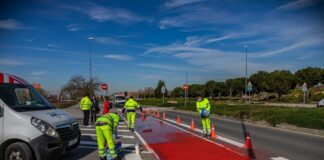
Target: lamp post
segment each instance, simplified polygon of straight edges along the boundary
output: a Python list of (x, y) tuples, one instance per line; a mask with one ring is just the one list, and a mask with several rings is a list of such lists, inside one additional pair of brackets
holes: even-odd
[(244, 100), (246, 103), (247, 89), (247, 50), (248, 46), (246, 45), (242, 46), (245, 48), (246, 59), (245, 64), (245, 91)]
[(93, 93), (92, 82), (92, 58), (91, 53), (92, 55), (91, 51), (92, 53), (91, 42), (94, 38), (92, 37), (88, 37), (89, 45), (89, 72), (90, 86), (90, 96), (91, 98)]

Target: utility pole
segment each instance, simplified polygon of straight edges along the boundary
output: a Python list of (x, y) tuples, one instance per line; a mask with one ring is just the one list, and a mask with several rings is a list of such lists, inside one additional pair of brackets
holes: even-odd
[[(185, 109), (187, 106), (187, 102), (188, 92), (189, 91), (185, 90)], [(186, 71), (186, 85), (188, 85), (188, 71)]]
[(246, 45), (242, 46), (245, 48), (246, 57), (245, 62), (245, 89), (244, 102), (246, 102), (247, 90), (247, 50), (248, 46)]
[(91, 37), (88, 38), (89, 44), (89, 73), (90, 87), (90, 98), (92, 98), (93, 91), (92, 84), (92, 58), (91, 54), (92, 55), (91, 40), (93, 40), (93, 38)]

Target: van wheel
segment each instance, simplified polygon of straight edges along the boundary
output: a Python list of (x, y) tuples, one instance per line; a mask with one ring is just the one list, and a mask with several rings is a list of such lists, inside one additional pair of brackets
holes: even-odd
[(24, 143), (18, 142), (14, 143), (13, 143), (8, 146), (5, 152), (5, 160), (33, 160), (33, 157), (32, 152), (28, 145)]

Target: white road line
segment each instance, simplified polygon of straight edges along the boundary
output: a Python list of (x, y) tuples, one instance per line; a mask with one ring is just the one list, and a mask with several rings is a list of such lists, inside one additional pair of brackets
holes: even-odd
[[(126, 135), (122, 135), (118, 134), (118, 137), (121, 138), (131, 139), (135, 139), (135, 137), (133, 136)], [(95, 134), (87, 133), (83, 133), (85, 134), (81, 134), (81, 136), (86, 136), (97, 137), (97, 135)]]
[(118, 132), (130, 132), (130, 130), (117, 129)]
[(132, 154), (126, 154), (125, 156), (125, 160), (142, 160), (142, 159), (139, 154), (135, 153), (130, 153)]
[(274, 157), (270, 158), (270, 160), (289, 160), (289, 159), (282, 157)]
[(97, 129), (93, 128), (80, 128), (81, 131), (95, 131)]
[[(243, 147), (244, 145), (244, 144), (230, 139), (217, 135), (217, 139), (218, 139), (220, 140), (236, 146), (239, 147)], [(189, 128), (192, 126), (185, 124), (181, 123), (180, 125), (187, 128)], [(165, 119), (165, 120), (171, 122), (176, 123), (178, 122), (170, 119)], [(202, 133), (204, 132), (200, 129), (196, 128), (195, 131)]]

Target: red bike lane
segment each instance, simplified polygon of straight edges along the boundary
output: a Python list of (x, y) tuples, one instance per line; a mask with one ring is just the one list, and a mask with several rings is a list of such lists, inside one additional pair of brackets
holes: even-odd
[(184, 160), (188, 159), (211, 160), (245, 160), (250, 159), (219, 144), (212, 142), (197, 136), (157, 119), (151, 117), (147, 117), (145, 123), (141, 119), (137, 119), (136, 128), (137, 131), (152, 149), (154, 150), (161, 160)]

